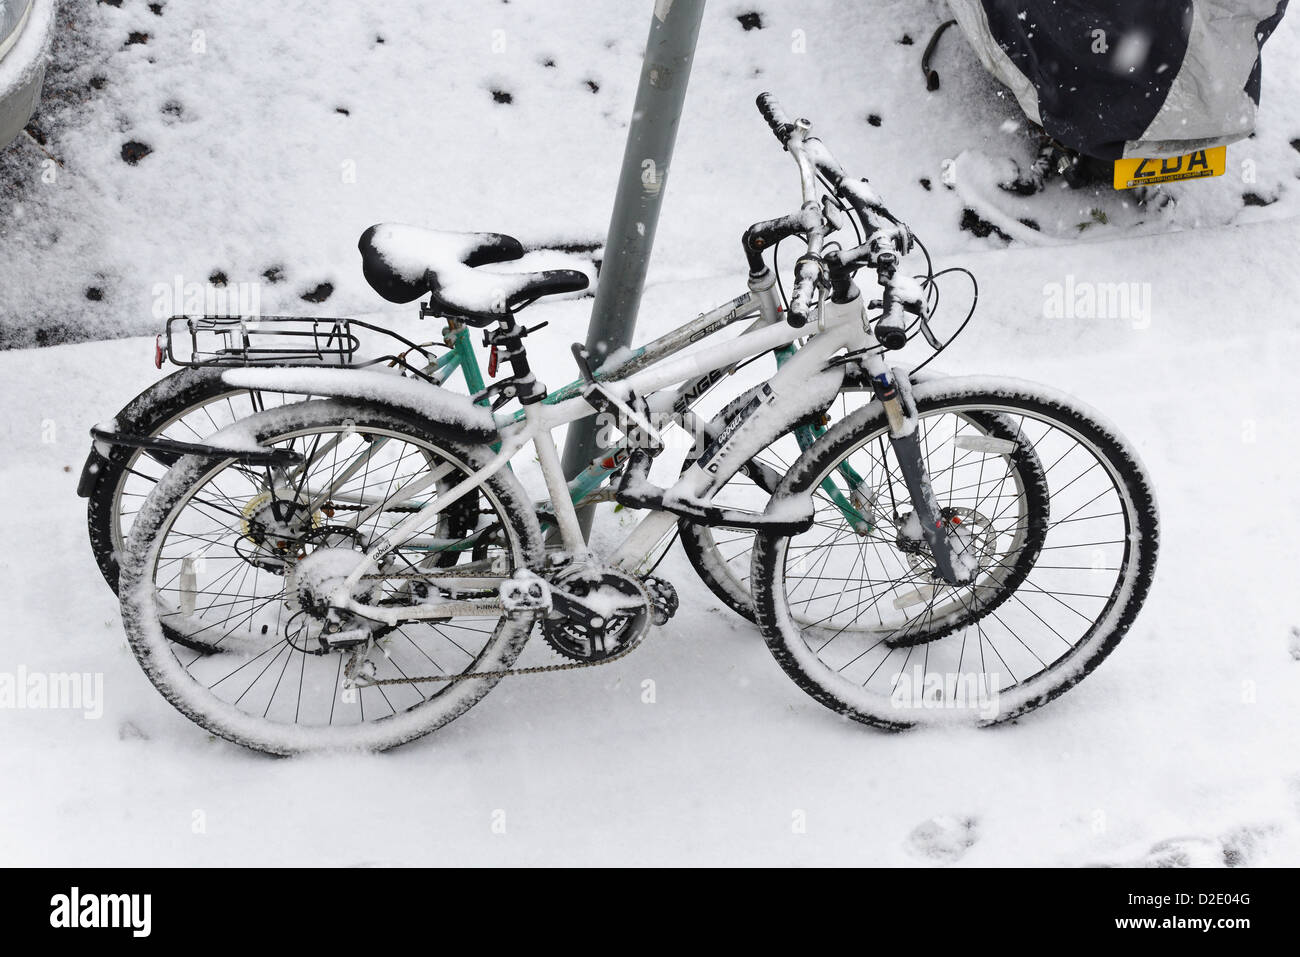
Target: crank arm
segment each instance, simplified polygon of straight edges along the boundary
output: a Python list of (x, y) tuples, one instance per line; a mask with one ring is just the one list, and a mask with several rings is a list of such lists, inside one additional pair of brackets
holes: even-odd
[(644, 609), (644, 603), (631, 600), (599, 611), (590, 607), (581, 598), (561, 589), (552, 587), (549, 592), (553, 611), (562, 617), (574, 619), (580, 622), (586, 627), (600, 629), (608, 618), (620, 615), (632, 615)]

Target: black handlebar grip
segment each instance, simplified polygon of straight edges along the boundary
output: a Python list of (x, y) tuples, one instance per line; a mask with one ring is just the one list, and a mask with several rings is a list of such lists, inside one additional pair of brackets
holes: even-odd
[(884, 301), (885, 313), (875, 324), (874, 333), (876, 338), (885, 349), (893, 351), (903, 348), (907, 342), (907, 313), (903, 305), (894, 300), (886, 293)]
[(801, 328), (806, 325), (810, 317), (809, 312), (809, 307), (797, 302), (792, 302), (789, 310), (787, 313), (787, 321), (790, 326), (794, 328)]
[(787, 318), (788, 324), (795, 328), (802, 328), (812, 316), (813, 301), (822, 273), (822, 262), (815, 256), (807, 254), (796, 261), (795, 272), (795, 281), (790, 300)]
[(785, 144), (795, 127), (772, 94), (764, 92), (757, 97), (756, 104), (760, 112), (778, 139)]

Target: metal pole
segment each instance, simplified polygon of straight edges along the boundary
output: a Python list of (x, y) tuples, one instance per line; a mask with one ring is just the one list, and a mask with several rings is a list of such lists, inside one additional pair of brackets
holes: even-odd
[[(586, 344), (596, 366), (603, 356), (631, 344), (702, 17), (705, 0), (656, 0), (592, 312)], [(571, 479), (587, 467), (598, 453), (593, 417), (571, 424), (562, 458), (565, 475)], [(593, 508), (581, 509), (579, 516), (584, 536), (590, 532)]]

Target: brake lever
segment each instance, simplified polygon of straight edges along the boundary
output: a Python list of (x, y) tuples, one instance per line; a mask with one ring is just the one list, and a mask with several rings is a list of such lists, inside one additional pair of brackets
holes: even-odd
[(830, 232), (835, 232), (842, 228), (844, 224), (843, 214), (840, 209), (832, 200), (830, 196), (824, 196), (822, 206), (822, 214), (825, 221), (830, 226)]
[(923, 335), (930, 347), (936, 351), (941, 348), (941, 342), (933, 332), (929, 325), (928, 318), (924, 311), (919, 317), (920, 328)]

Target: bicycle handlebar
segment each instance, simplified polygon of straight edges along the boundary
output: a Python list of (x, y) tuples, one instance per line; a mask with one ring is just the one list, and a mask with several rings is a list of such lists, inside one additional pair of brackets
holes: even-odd
[[(816, 203), (818, 173), (830, 185), (836, 196), (853, 208), (862, 224), (865, 234), (859, 247), (835, 252), (827, 259), (839, 270), (866, 264), (875, 268), (890, 254), (904, 255), (912, 249), (913, 237), (907, 226), (891, 214), (866, 179), (850, 179), (833, 155), (818, 138), (806, 135), (810, 125), (806, 120), (791, 120), (771, 93), (764, 92), (757, 97), (756, 105), (775, 136), (795, 158), (800, 170), (805, 212)], [(803, 327), (811, 317), (814, 296), (826, 273), (827, 261), (821, 255), (822, 241), (831, 229), (818, 208), (819, 224), (805, 232), (809, 250), (796, 263), (796, 279), (787, 316), (789, 323), (796, 328)], [(894, 278), (892, 267), (880, 278), (887, 291)]]
[(788, 118), (773, 95), (765, 92), (760, 94), (756, 101), (758, 108), (774, 134), (781, 143), (785, 146), (791, 133), (795, 130), (795, 126)]

